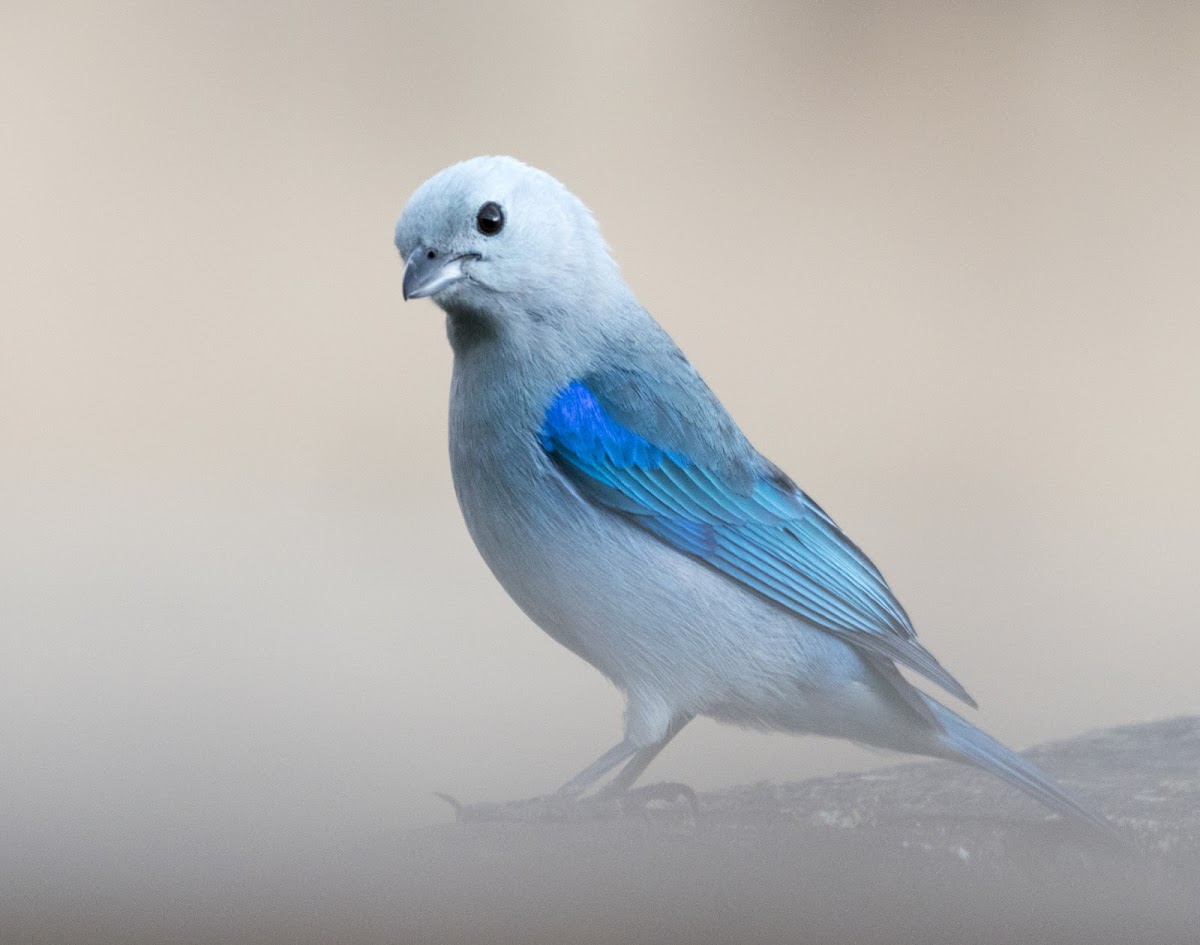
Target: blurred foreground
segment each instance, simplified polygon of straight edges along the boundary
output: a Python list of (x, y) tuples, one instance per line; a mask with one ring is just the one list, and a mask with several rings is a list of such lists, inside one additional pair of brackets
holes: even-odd
[(1033, 942), (1196, 942), (1200, 911), (1200, 716), (1102, 731), (1034, 750), (1029, 755), (1111, 819), (1135, 846), (1129, 853), (1109, 850), (1045, 817), (1035, 805), (994, 781), (959, 765), (925, 763), (777, 786), (763, 785), (698, 796), (699, 804), (652, 804), (617, 819), (523, 822), (521, 804), (475, 809), (510, 819), (277, 844), (248, 836), (242, 850), (215, 857), (202, 850), (164, 845), (135, 862), (48, 860), (35, 872), (5, 856), (0, 940), (7, 942), (481, 942)]

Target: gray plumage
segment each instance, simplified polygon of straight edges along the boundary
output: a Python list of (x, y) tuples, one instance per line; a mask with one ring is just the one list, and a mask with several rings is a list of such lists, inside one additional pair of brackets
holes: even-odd
[(1027, 762), (909, 683), (895, 667), (903, 664), (968, 702), (971, 697), (919, 643), (906, 615), (879, 572), (820, 508), (753, 448), (697, 372), (625, 285), (588, 210), (553, 177), (510, 158), (484, 156), (445, 169), (415, 191), (396, 226), (396, 244), (405, 262), (405, 298), (429, 296), (445, 311), (454, 358), (450, 413), (450, 451), (455, 488), (470, 535), (499, 582), (533, 621), (612, 680), (626, 696), (625, 738), (561, 789), (576, 795), (624, 763), (608, 790), (627, 789), (667, 741), (695, 715), (763, 729), (834, 736), (899, 751), (967, 761), (1000, 777), (1058, 811), (1091, 822), (1100, 821)]

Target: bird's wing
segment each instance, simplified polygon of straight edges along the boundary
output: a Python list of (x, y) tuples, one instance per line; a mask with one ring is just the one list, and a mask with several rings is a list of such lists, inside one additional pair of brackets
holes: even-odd
[(628, 403), (611, 410), (604, 400), (602, 383), (575, 381), (560, 390), (546, 412), (539, 443), (556, 467), (587, 500), (622, 516), (667, 543), (817, 627), (861, 649), (865, 654), (905, 664), (972, 706), (976, 704), (958, 682), (916, 640), (912, 624), (879, 571), (817, 504), (765, 460), (738, 484), (679, 449), (662, 446), (612, 416), (618, 410), (628, 417)]

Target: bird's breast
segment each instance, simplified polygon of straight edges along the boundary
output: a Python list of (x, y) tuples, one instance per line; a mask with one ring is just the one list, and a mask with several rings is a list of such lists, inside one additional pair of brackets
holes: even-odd
[(522, 610), (548, 634), (592, 664), (627, 692), (656, 692), (674, 706), (700, 712), (744, 698), (757, 703), (760, 693), (783, 692), (800, 677), (835, 677), (845, 673), (846, 645), (825, 634), (803, 629), (792, 616), (754, 596), (611, 511), (597, 507), (576, 491), (543, 450), (539, 436), (546, 408), (564, 384), (547, 384), (545, 392), (521, 390), (510, 377), (457, 372), (450, 410), (450, 457), (458, 500), (471, 537), (491, 571)]
[(559, 640), (577, 650), (570, 638), (572, 621), (565, 610), (570, 598), (570, 575), (574, 562), (588, 553), (585, 535), (595, 531), (595, 511), (585, 505), (542, 450), (538, 436), (546, 403), (554, 396), (555, 383), (533, 385), (512, 371), (484, 371), (456, 362), (450, 405), (449, 443), (453, 482), (466, 525), (479, 552), (511, 597), (538, 623)]

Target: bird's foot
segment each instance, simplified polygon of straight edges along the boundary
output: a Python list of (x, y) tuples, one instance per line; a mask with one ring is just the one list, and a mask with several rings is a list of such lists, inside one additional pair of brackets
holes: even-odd
[(514, 801), (502, 802), (463, 803), (448, 794), (434, 792), (437, 796), (449, 803), (454, 810), (456, 820), (461, 823), (499, 822), (540, 824), (577, 822), (612, 819), (623, 815), (619, 798), (592, 797), (582, 798), (555, 794)]
[(693, 822), (699, 817), (695, 791), (686, 784), (665, 782), (629, 790), (619, 794), (602, 792), (586, 797), (574, 797), (557, 794), (516, 801), (466, 804), (445, 793), (435, 792), (436, 796), (447, 802), (454, 810), (456, 821), (460, 823), (524, 823), (533, 824), (594, 822), (631, 817), (676, 820), (679, 810), (686, 810)]

